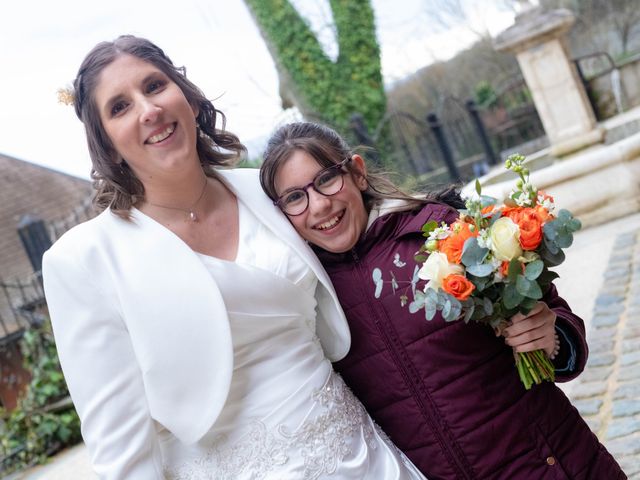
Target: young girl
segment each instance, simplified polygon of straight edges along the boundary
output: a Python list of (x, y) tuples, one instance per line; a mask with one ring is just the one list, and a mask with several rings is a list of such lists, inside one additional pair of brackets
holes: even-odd
[(450, 190), (435, 198), (420, 199), (404, 194), (380, 176), (367, 174), (363, 157), (354, 153), (332, 129), (313, 123), (295, 123), (280, 128), (268, 142), (261, 171), (262, 188), (289, 219), (300, 235), (311, 243), (331, 279), (348, 320), (353, 338), (349, 355), (334, 364), (374, 418), (406, 454), (430, 479), (624, 479), (625, 475), (557, 385), (546, 382), (527, 391), (520, 382), (513, 360), (513, 349), (520, 352), (543, 349), (553, 358), (558, 381), (569, 381), (583, 370), (587, 356), (584, 325), (553, 287), (527, 316), (516, 314), (502, 337), (496, 337), (492, 329), (479, 323), (445, 322), (439, 314), (431, 322), (401, 306), (399, 296), (388, 287), (380, 298), (374, 298), (373, 268), (393, 273), (397, 279), (410, 279), (415, 264), (413, 259), (424, 240), (420, 227), (429, 220), (451, 223), (457, 219), (461, 200)]

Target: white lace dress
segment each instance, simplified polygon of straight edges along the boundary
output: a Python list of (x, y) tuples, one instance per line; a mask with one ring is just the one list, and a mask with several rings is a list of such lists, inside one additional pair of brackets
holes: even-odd
[(232, 382), (226, 404), (212, 429), (196, 445), (183, 445), (166, 430), (159, 431), (166, 477), (172, 479), (258, 480), (313, 479), (368, 479), (377, 480), (424, 479), (422, 475), (377, 427), (325, 357), (315, 332), (315, 297), (316, 277), (300, 258), (256, 220), (239, 200), (240, 235), (239, 250), (235, 263), (200, 255), (219, 286), (228, 311), (234, 347), (234, 366)]

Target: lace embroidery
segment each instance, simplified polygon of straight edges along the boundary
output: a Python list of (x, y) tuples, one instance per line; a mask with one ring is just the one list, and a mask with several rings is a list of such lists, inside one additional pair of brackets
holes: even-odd
[(256, 420), (249, 427), (249, 433), (233, 445), (227, 445), (227, 437), (220, 435), (215, 441), (205, 456), (184, 463), (174, 468), (165, 467), (165, 474), (168, 479), (193, 480), (209, 480), (213, 479), (228, 480), (237, 479), (242, 473), (253, 480), (262, 479), (277, 467), (285, 464), (294, 456), (299, 456), (303, 460), (304, 470), (302, 480), (316, 480), (322, 475), (335, 473), (342, 459), (351, 453), (350, 440), (357, 429), (362, 429), (365, 441), (370, 448), (375, 449), (373, 424), (362, 406), (337, 374), (332, 373), (323, 388), (313, 393), (313, 399), (317, 404), (312, 416), (307, 417), (299, 427), (292, 430), (284, 425), (278, 425), (271, 433), (263, 422)]

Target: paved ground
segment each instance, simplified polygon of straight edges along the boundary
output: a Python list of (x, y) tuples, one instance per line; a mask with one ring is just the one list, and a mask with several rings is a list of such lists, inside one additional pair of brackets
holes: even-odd
[[(610, 251), (592, 250), (593, 258), (602, 255), (608, 258), (603, 272), (600, 288), (592, 309), (588, 339), (590, 354), (585, 372), (573, 384), (568, 392), (574, 404), (600, 439), (619, 462), (630, 479), (640, 479), (640, 227), (616, 235)], [(591, 261), (587, 256), (582, 257), (586, 264)], [(617, 229), (607, 228), (612, 235)]]
[[(561, 276), (556, 282), (561, 295), (568, 301), (574, 311), (585, 320), (591, 353), (585, 372), (575, 381), (561, 385), (594, 431), (620, 463), (630, 479), (640, 480), (640, 213), (578, 232), (573, 245), (567, 252), (567, 260), (556, 269)], [(92, 480), (96, 478), (91, 472), (84, 447), (80, 445), (59, 454), (47, 465), (38, 467), (13, 477), (12, 480)]]

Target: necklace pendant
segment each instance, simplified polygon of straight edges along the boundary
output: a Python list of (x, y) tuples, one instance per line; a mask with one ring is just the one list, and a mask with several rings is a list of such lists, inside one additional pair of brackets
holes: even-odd
[(189, 214), (189, 219), (193, 222), (197, 222), (198, 220), (198, 219), (194, 211), (190, 211)]

